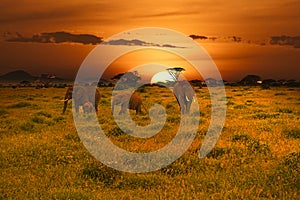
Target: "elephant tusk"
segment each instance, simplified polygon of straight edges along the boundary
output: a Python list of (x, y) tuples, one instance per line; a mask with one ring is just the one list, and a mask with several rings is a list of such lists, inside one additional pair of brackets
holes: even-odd
[(189, 102), (190, 101), (188, 97), (189, 96), (185, 96), (187, 101)]
[(61, 100), (59, 101), (65, 102), (69, 100), (70, 99), (63, 99), (65, 100)]

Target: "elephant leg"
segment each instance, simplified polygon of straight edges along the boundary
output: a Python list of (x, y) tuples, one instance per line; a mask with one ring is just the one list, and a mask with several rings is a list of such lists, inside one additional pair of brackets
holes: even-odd
[(99, 103), (95, 102), (94, 107), (97, 114), (98, 111), (98, 104)]
[(181, 113), (184, 114), (185, 112), (185, 102), (183, 98), (179, 97), (179, 101)]
[(68, 100), (64, 102), (64, 105), (62, 113), (63, 115), (65, 112), (68, 104)]
[(114, 107), (115, 105), (113, 101), (112, 106), (112, 114), (114, 114)]
[(79, 104), (76, 104), (75, 102), (75, 109), (76, 113), (79, 113)]
[(136, 109), (136, 115), (141, 113), (141, 106), (139, 105), (137, 105), (135, 111)]
[(189, 113), (191, 105), (192, 102), (190, 101), (191, 102), (187, 102), (186, 107), (186, 113)]
[(124, 104), (121, 104), (121, 109), (119, 113), (119, 115), (124, 114), (125, 113), (127, 108), (127, 104), (126, 103), (122, 103)]

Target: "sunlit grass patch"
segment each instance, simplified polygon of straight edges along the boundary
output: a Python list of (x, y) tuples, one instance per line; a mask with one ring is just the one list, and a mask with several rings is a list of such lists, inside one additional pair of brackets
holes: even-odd
[(144, 190), (148, 190), (153, 189), (157, 187), (163, 183), (163, 182), (160, 177), (156, 176), (141, 176), (136, 175), (122, 179), (121, 180), (117, 185), (116, 188), (121, 189), (136, 189), (140, 188)]
[(232, 137), (232, 141), (234, 142), (238, 142), (246, 146), (249, 151), (254, 152), (266, 154), (270, 152), (270, 148), (268, 144), (262, 143), (253, 139), (249, 136), (245, 134), (241, 134), (239, 135), (235, 135)]
[(299, 191), (295, 192), (293, 196), (298, 196), (299, 198), (300, 192), (300, 152), (293, 152), (288, 155), (284, 157), (284, 158), (275, 169), (274, 173), (273, 174), (269, 176), (269, 178), (272, 183), (277, 185), (280, 189), (273, 192), (278, 196), (283, 192), (290, 193), (294, 189), (298, 190)]
[[(201, 116), (201, 121), (196, 137), (188, 151), (173, 163), (155, 172), (137, 174), (121, 172), (112, 169), (95, 160), (85, 148), (77, 134), (72, 115), (69, 108), (65, 115), (60, 115), (64, 104), (60, 101), (64, 97), (66, 89), (7, 89), (1, 88), (3, 96), (0, 100), (2, 107), (0, 107), (0, 136), (1, 140), (0, 163), (1, 176), (0, 183), (0, 199), (181, 199), (299, 199), (299, 154), (300, 150), (299, 129), (299, 111), (300, 96), (299, 89), (289, 90), (284, 87), (273, 87), (267, 92), (256, 86), (243, 91), (244, 86), (226, 87), (227, 100), (234, 101), (235, 105), (227, 107), (227, 116), (225, 125), (217, 144), (207, 157), (200, 159), (198, 155), (210, 122), (211, 102), (207, 88), (203, 87), (197, 95)], [(129, 135), (118, 129), (111, 114), (110, 99), (112, 88), (101, 88), (101, 102), (98, 117), (100, 125), (104, 132), (114, 144), (125, 150), (137, 153), (146, 153), (155, 151), (170, 143), (178, 130), (181, 119), (180, 108), (173, 94), (167, 95), (165, 88), (153, 87), (145, 87), (147, 93), (140, 93), (143, 97), (143, 102), (147, 108), (159, 102), (167, 111), (167, 120), (162, 130), (151, 138), (141, 139)], [(147, 112), (137, 116), (130, 110), (133, 121), (139, 125), (146, 125), (151, 122)], [(32, 104), (27, 106), (13, 109), (7, 107), (21, 102), (26, 102)], [(115, 117), (126, 125), (129, 119), (123, 116)], [(192, 119), (187, 118), (191, 124), (197, 113), (191, 112)], [(286, 96), (274, 95), (285, 92)]]

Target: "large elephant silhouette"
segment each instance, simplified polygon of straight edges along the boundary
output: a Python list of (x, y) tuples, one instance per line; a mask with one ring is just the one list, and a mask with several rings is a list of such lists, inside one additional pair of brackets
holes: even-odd
[(145, 110), (146, 110), (142, 102), (142, 98), (141, 97), (138, 93), (134, 92), (130, 97), (130, 93), (126, 92), (127, 93), (122, 93), (122, 92), (119, 94), (115, 94), (117, 95), (113, 96), (112, 105), (112, 113), (114, 113), (114, 106), (117, 105), (121, 105), (121, 109), (119, 113), (119, 115), (125, 113), (127, 108), (128, 109), (135, 110), (137, 115), (141, 113), (141, 107), (143, 106)]
[[(64, 114), (66, 110), (68, 104), (68, 100), (73, 99), (75, 107), (75, 110), (78, 114), (79, 110), (80, 105), (81, 106), (83, 107), (83, 111), (86, 113), (92, 112), (92, 111), (94, 108), (97, 113), (98, 109), (98, 105), (100, 101), (100, 93), (98, 89), (93, 87), (89, 87), (75, 86), (76, 87), (70, 86), (67, 90), (65, 95), (63, 111), (61, 112)], [(73, 93), (75, 94), (75, 98), (73, 97)], [(95, 99), (92, 98), (94, 97)]]
[(178, 81), (175, 85), (173, 89), (175, 96), (180, 107), (181, 111), (182, 114), (189, 113), (190, 109), (195, 93), (191, 85), (190, 85), (188, 81)]

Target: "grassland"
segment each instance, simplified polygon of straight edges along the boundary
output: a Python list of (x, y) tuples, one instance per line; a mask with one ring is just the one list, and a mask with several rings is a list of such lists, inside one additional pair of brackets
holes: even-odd
[[(207, 157), (200, 159), (198, 154), (210, 121), (210, 98), (206, 88), (195, 88), (201, 112), (199, 131), (196, 138), (187, 152), (175, 162), (167, 167), (157, 171), (143, 174), (135, 174), (117, 171), (102, 164), (92, 157), (83, 145), (77, 134), (72, 117), (70, 105), (66, 113), (62, 116), (62, 99), (66, 89), (50, 88), (35, 89), (29, 88), (0, 88), (1, 95), (0, 104), (0, 143), (1, 147), (0, 158), (0, 199), (209, 199), (300, 199), (300, 89), (280, 87), (263, 90), (258, 87), (226, 87), (227, 114), (225, 126), (221, 136), (212, 152)], [(101, 88), (102, 97), (98, 116), (99, 122), (107, 135), (114, 143), (124, 149), (137, 152), (146, 152), (156, 150), (167, 144), (172, 139), (180, 121), (179, 108), (173, 95), (167, 89), (156, 87), (147, 87), (140, 91), (146, 107), (150, 107), (153, 103), (160, 103), (166, 108), (168, 116), (167, 121), (162, 131), (150, 139), (133, 139), (122, 132), (116, 125), (109, 113), (111, 88)], [(147, 125), (150, 121), (149, 116), (144, 113), (141, 117), (132, 115), (133, 120), (140, 125)]]

